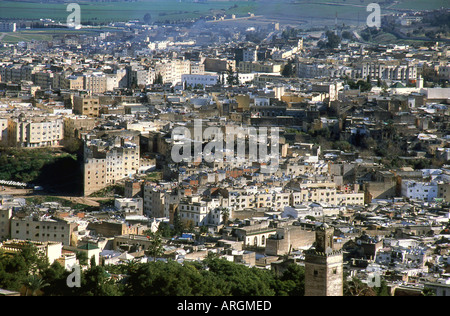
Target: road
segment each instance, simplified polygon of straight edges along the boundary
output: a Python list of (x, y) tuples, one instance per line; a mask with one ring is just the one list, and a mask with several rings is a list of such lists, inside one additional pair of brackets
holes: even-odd
[(43, 196), (41, 197), (50, 196), (56, 198), (63, 199), (67, 200), (75, 204), (81, 204), (89, 206), (96, 207), (100, 206), (99, 202), (111, 200), (113, 198), (98, 198), (82, 197), (78, 197), (59, 195), (47, 194), (43, 192), (37, 192), (33, 190), (27, 189), (19, 189), (8, 187), (3, 187), (5, 188), (0, 187), (0, 196), (12, 196), (16, 198), (29, 198)]

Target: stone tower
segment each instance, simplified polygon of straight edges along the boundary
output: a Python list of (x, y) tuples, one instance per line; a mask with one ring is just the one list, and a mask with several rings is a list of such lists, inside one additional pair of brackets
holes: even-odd
[(305, 296), (343, 296), (343, 256), (341, 250), (335, 250), (333, 238), (334, 234), (334, 228), (329, 228), (327, 224), (324, 224), (316, 230), (316, 247), (305, 252)]

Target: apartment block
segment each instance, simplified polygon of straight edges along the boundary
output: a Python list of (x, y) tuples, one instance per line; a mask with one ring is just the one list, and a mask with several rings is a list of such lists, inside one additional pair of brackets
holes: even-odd
[(103, 221), (101, 222), (92, 222), (88, 224), (88, 229), (95, 231), (95, 235), (106, 237), (113, 237), (123, 235), (140, 235), (142, 226), (138, 225), (139, 224), (134, 225), (130, 225), (126, 223), (115, 221)]
[(164, 217), (165, 193), (165, 191), (158, 189), (151, 185), (147, 184), (143, 187), (144, 203), (144, 213), (150, 216), (155, 217)]
[(66, 221), (59, 219), (54, 219), (41, 217), (41, 218), (35, 215), (31, 215), (23, 218), (15, 217), (11, 218), (11, 238), (16, 239), (44, 242), (57, 242), (69, 246), (71, 241), (71, 237), (76, 227), (76, 223), (69, 223)]
[(11, 64), (12, 65), (5, 65), (1, 67), (0, 68), (0, 72), (1, 82), (6, 82), (19, 83), (22, 81), (32, 81), (32, 67), (31, 67), (27, 65)]
[(23, 116), (17, 119), (12, 118), (8, 120), (8, 144), (12, 147), (50, 147), (59, 146), (63, 138), (64, 123), (62, 119), (53, 117), (40, 117), (26, 118)]
[(161, 75), (163, 79), (163, 83), (170, 83), (174, 84), (181, 83), (181, 79), (182, 75), (191, 73), (191, 65), (190, 61), (186, 60), (182, 60), (176, 59), (177, 60), (164, 61), (155, 65), (155, 76)]
[(84, 90), (84, 77), (82, 76), (69, 76), (66, 78), (62, 79), (61, 88), (70, 90), (79, 91)]
[(83, 115), (89, 117), (99, 117), (100, 109), (100, 104), (99, 99), (98, 97), (80, 96), (74, 96), (73, 99), (73, 108), (74, 114)]
[(217, 208), (221, 207), (221, 204), (219, 200), (202, 200), (198, 197), (194, 197), (190, 198), (184, 199), (180, 202), (178, 209), (180, 218), (183, 222), (190, 222), (196, 226), (205, 226), (211, 224), (218, 224), (221, 222), (222, 216), (218, 211), (217, 213)]
[(16, 23), (6, 22), (0, 22), (0, 32), (16, 32), (17, 30), (17, 25)]
[(6, 239), (10, 236), (10, 232), (12, 213), (12, 208), (8, 207), (0, 207), (0, 240)]
[(8, 119), (6, 118), (0, 118), (0, 144), (6, 144), (8, 140)]
[(96, 121), (94, 118), (90, 118), (85, 116), (75, 116), (71, 117), (64, 117), (64, 140), (77, 139), (81, 139), (81, 135), (88, 132), (92, 131), (96, 125)]
[(130, 177), (139, 172), (140, 164), (140, 150), (138, 133), (132, 133), (130, 132), (126, 135), (104, 135), (105, 139), (96, 138), (95, 135), (91, 135), (92, 139), (85, 140), (84, 153), (85, 162), (84, 163), (84, 195), (87, 196), (108, 186), (114, 184), (119, 181)]
[(100, 74), (91, 74), (85, 75), (84, 80), (84, 90), (88, 91), (91, 94), (99, 94), (103, 93), (107, 91), (107, 76), (102, 73)]
[(255, 72), (268, 73), (277, 73), (281, 72), (281, 66), (280, 64), (268, 63), (262, 63), (250, 61), (241, 61), (239, 64), (239, 71), (243, 73), (251, 73)]

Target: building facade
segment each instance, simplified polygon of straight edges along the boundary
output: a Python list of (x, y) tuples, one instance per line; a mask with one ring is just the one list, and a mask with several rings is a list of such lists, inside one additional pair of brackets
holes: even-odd
[(334, 230), (325, 224), (316, 230), (316, 239), (315, 248), (312, 248), (305, 253), (305, 296), (343, 296), (343, 255), (341, 250), (336, 250), (334, 244)]

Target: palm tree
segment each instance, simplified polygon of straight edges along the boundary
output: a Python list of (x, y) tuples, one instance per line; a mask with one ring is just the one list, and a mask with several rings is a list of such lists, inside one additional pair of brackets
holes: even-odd
[(152, 233), (148, 235), (150, 236), (151, 242), (147, 250), (148, 256), (149, 254), (152, 258), (153, 256), (153, 260), (155, 263), (157, 258), (164, 254), (164, 250), (162, 237), (161, 237), (160, 233)]
[(24, 285), (26, 289), (25, 296), (29, 296), (29, 291), (31, 291), (31, 296), (36, 296), (37, 292), (45, 287), (49, 286), (49, 284), (48, 283), (44, 283), (43, 279), (36, 275), (30, 275), (24, 280), (23, 285)]
[(230, 217), (230, 213), (228, 209), (226, 208), (222, 208), (221, 212), (223, 220), (224, 225), (227, 225), (228, 222)]

